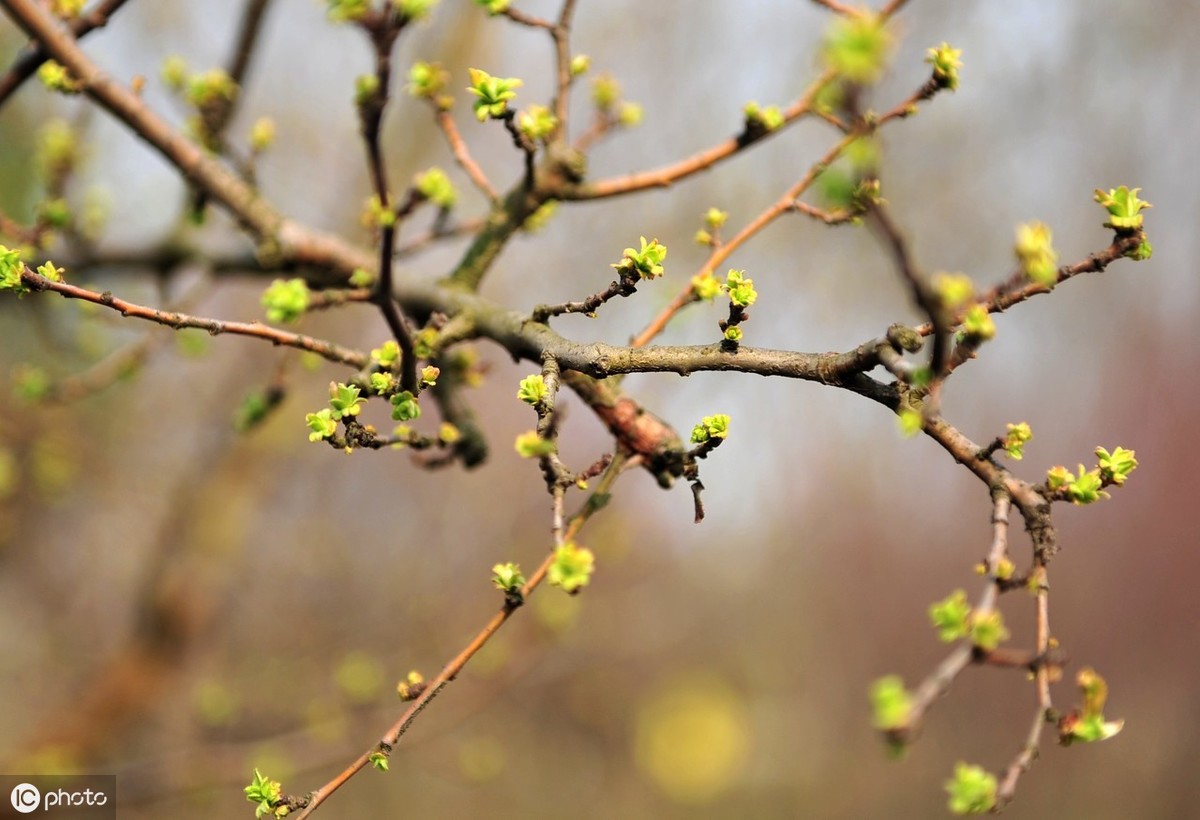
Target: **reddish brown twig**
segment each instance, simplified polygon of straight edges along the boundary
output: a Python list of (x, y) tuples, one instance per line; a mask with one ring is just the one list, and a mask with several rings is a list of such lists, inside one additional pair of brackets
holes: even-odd
[[(334, 778), (308, 795), (306, 800), (300, 800), (303, 810), (296, 816), (298, 820), (305, 820), (338, 789), (356, 774), (369, 765), (375, 753), (390, 754), (422, 712), (457, 676), (473, 657), (509, 619), (518, 608), (507, 598), (505, 603), (455, 657), (451, 659), (385, 733), (379, 743), (364, 752)], [(591, 497), (608, 493), (616, 479), (624, 469), (634, 466), (634, 461), (619, 452), (596, 485)], [(521, 599), (526, 600), (542, 584), (555, 557), (552, 550), (527, 580), (521, 591)], [(592, 503), (585, 503), (565, 526), (562, 535), (563, 540), (572, 540), (598, 507)]]
[(675, 182), (712, 167), (765, 138), (781, 131), (784, 127), (811, 112), (816, 95), (835, 77), (833, 71), (826, 71), (813, 82), (799, 99), (792, 103), (783, 113), (783, 124), (778, 128), (751, 135), (735, 136), (676, 163), (656, 169), (581, 185), (562, 192), (562, 199), (595, 199), (621, 195), (658, 187), (667, 187)]
[(129, 317), (143, 319), (176, 329), (193, 328), (204, 330), (213, 335), (228, 334), (252, 337), (268, 341), (275, 345), (291, 347), (312, 352), (330, 361), (361, 369), (370, 360), (365, 354), (305, 335), (287, 332), (256, 322), (249, 323), (224, 321), (171, 311), (163, 311), (132, 303), (114, 296), (109, 292), (97, 292), (63, 282), (55, 282), (43, 277), (27, 267), (23, 267), (21, 276), (23, 284), (35, 291), (52, 291), (67, 298), (78, 299), (109, 308)]

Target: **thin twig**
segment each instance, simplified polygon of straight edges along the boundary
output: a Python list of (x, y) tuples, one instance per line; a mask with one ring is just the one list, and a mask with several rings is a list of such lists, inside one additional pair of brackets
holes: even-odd
[(892, 255), (895, 266), (908, 285), (914, 300), (927, 317), (933, 330), (934, 342), (930, 358), (930, 367), (935, 383), (941, 378), (947, 366), (950, 349), (951, 316), (923, 272), (919, 270), (908, 249), (908, 243), (883, 204), (875, 201), (868, 210), (873, 224), (877, 226)]
[(473, 184), (491, 201), (495, 203), (499, 198), (499, 194), (470, 154), (466, 144), (457, 128), (449, 111), (437, 109), (435, 116), (436, 122), (446, 138), (448, 145), (455, 160), (464, 171)]
[[(380, 138), (382, 119), (390, 97), (391, 53), (404, 21), (386, 13), (367, 27), (375, 50), (376, 86), (374, 93), (359, 105), (362, 134), (367, 152), (369, 169), (381, 212), (390, 215), (382, 222), (376, 289), (374, 299), (401, 351), (400, 388), (416, 396), (419, 388), (412, 327), (394, 299), (394, 253), (396, 233), (401, 216), (401, 210), (393, 210)], [(402, 211), (406, 214), (414, 208), (415, 200), (412, 196)]]
[[(837, 143), (819, 160), (811, 166), (807, 173), (775, 202), (770, 205), (730, 240), (714, 246), (709, 257), (697, 273), (712, 273), (738, 248), (786, 212), (796, 210), (807, 213), (811, 211), (825, 213), (799, 202), (799, 198), (825, 169), (860, 135), (853, 131)], [(699, 301), (689, 279), (687, 284), (641, 333), (637, 334), (631, 342), (631, 347), (642, 348), (655, 338), (684, 307)]]
[(534, 191), (536, 180), (535, 167), (536, 145), (528, 136), (519, 129), (515, 121), (515, 112), (509, 108), (501, 118), (506, 129), (509, 133), (515, 146), (522, 151), (524, 159), (524, 182), (525, 190), (530, 192)]
[[(1038, 705), (1028, 735), (1021, 749), (1009, 765), (997, 789), (996, 806), (1001, 807), (1012, 801), (1020, 776), (1031, 768), (1039, 753), (1041, 735), (1046, 724), (1054, 719), (1053, 705), (1049, 686), (1053, 670), (1050, 666), (1042, 665), (1036, 670), (1035, 677)], [(1034, 576), (1038, 584), (1035, 603), (1036, 621), (1036, 652), (1041, 655), (1049, 651), (1050, 637), (1048, 606), (1048, 585), (1044, 560), (1035, 556)]]
[(859, 10), (841, 3), (836, 0), (811, 0), (817, 5), (822, 6), (836, 13), (848, 16), (853, 16), (859, 14)]
[[(955, 680), (976, 657), (976, 650), (969, 642), (963, 641), (912, 691), (908, 722), (902, 729), (890, 734), (899, 742), (907, 742), (914, 738), (920, 727), (929, 708), (950, 689)], [(1007, 539), (1011, 501), (1007, 493), (1001, 491), (995, 494), (992, 517), (993, 537), (987, 560), (988, 569), (993, 572), (1007, 556)], [(976, 613), (987, 614), (994, 610), (1000, 590), (998, 579), (993, 575), (989, 580), (974, 609)]]
[[(151, 329), (134, 340), (112, 351), (85, 370), (53, 381), (43, 399), (50, 402), (71, 403), (107, 389), (142, 365), (163, 345), (171, 335)], [(211, 286), (211, 277), (205, 276), (199, 278), (185, 293), (173, 300), (164, 312), (169, 313), (187, 309), (201, 299)]]
[[(449, 661), (387, 731), (379, 743), (364, 752), (337, 776), (308, 795), (296, 820), (305, 820), (331, 795), (357, 773), (370, 764), (373, 755), (385, 749), (390, 753), (422, 712), (458, 675), (476, 653), (485, 646), (517, 609), (507, 601), (501, 608), (457, 655)], [(608, 493), (629, 459), (618, 453), (592, 492), (592, 498)], [(585, 502), (566, 525), (563, 535), (564, 541), (573, 539), (597, 508), (595, 504)], [(555, 557), (552, 550), (529, 577), (521, 592), (521, 598), (527, 600), (543, 581)]]
[(560, 144), (565, 143), (567, 138), (569, 110), (569, 96), (573, 78), (570, 65), (571, 60), (570, 49), (570, 31), (577, 0), (564, 0), (556, 25), (550, 30), (555, 46), (555, 71), (556, 87), (551, 107), (558, 123), (553, 138)]
[(270, 341), (274, 345), (291, 347), (312, 352), (329, 361), (348, 365), (360, 369), (369, 362), (369, 357), (362, 353), (325, 341), (299, 334), (283, 331), (257, 322), (245, 323), (198, 317), (172, 311), (163, 311), (135, 304), (114, 296), (109, 292), (97, 292), (62, 282), (54, 282), (38, 274), (26, 266), (21, 271), (22, 282), (33, 291), (52, 291), (67, 298), (78, 299), (113, 309), (124, 316), (142, 319), (177, 329), (190, 328), (205, 330), (212, 335), (229, 334), (246, 336)]
[(508, 5), (500, 14), (515, 22), (529, 27), (549, 30), (553, 30), (554, 24), (545, 19), (521, 11)]
[(754, 135), (741, 135), (733, 137), (676, 163), (656, 169), (581, 185), (562, 192), (562, 199), (595, 199), (626, 194), (658, 187), (666, 187), (680, 180), (711, 167), (769, 136), (778, 133), (787, 125), (810, 113), (817, 95), (835, 76), (834, 72), (826, 71), (813, 82), (799, 99), (792, 103), (783, 113), (783, 123), (777, 128)]

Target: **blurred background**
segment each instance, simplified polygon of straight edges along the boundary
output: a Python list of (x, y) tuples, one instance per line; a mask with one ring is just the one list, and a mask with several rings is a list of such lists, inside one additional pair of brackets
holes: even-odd
[[(124, 817), (251, 816), (241, 792), (256, 766), (298, 795), (318, 786), (376, 739), (401, 709), (392, 687), (412, 668), (434, 675), (499, 605), (487, 568), (510, 559), (532, 569), (548, 547), (550, 510), (538, 469), (511, 450), (533, 414), (511, 394), (533, 367), (480, 344), (488, 378), (471, 396), (491, 438), (492, 456), (481, 470), (422, 471), (407, 452), (341, 454), (307, 442), (303, 415), (325, 405), (325, 384), (347, 374), (243, 338), (174, 335), (46, 296), (0, 303), (0, 371), (10, 386), (93, 373), (98, 361), (128, 372), (116, 386), (75, 401), (30, 404), (5, 387), (0, 406), (0, 757), (7, 771), (116, 771)], [(708, 519), (695, 526), (687, 487), (661, 492), (647, 474), (628, 474), (580, 539), (598, 555), (593, 584), (577, 598), (542, 589), (413, 728), (385, 773), (363, 772), (321, 810), (326, 817), (931, 817), (945, 814), (943, 784), (959, 759), (999, 772), (1020, 747), (1035, 709), (1034, 690), (1014, 671), (971, 668), (929, 715), (923, 736), (903, 761), (890, 761), (870, 723), (867, 687), (886, 672), (915, 685), (947, 652), (928, 625), (926, 607), (961, 586), (976, 597), (991, 515), (986, 489), (928, 439), (902, 440), (888, 412), (852, 394), (779, 379), (700, 374), (631, 376), (628, 390), (685, 434), (703, 414), (730, 413), (731, 439), (703, 464)], [(1024, 419), (1036, 434), (1016, 472), (1035, 481), (1053, 464), (1091, 463), (1096, 445), (1135, 447), (1141, 466), (1128, 485), (1094, 508), (1055, 508), (1063, 550), (1050, 569), (1052, 630), (1072, 660), (1055, 700), (1064, 709), (1077, 701), (1074, 672), (1092, 664), (1110, 681), (1108, 716), (1127, 720), (1123, 734), (1108, 743), (1062, 749), (1049, 740), (1007, 814), (1015, 818), (1182, 818), (1200, 801), (1200, 661), (1195, 583), (1200, 557), (1192, 508), (1200, 355), (1196, 162), (1199, 5), (1191, 3), (912, 1), (896, 22), (902, 37), (889, 75), (872, 93), (870, 105), (886, 110), (925, 80), (924, 49), (946, 40), (963, 51), (962, 87), (883, 131), (883, 189), (924, 270), (966, 271), (983, 288), (1009, 274), (1016, 224), (1046, 220), (1065, 263), (1109, 244), (1094, 187), (1142, 186), (1154, 259), (1119, 263), (997, 317), (998, 335), (946, 388), (946, 417), (980, 443)], [(607, 138), (590, 158), (593, 179), (660, 165), (736, 133), (745, 101), (786, 105), (812, 80), (828, 13), (807, 2), (674, 3), (580, 0), (573, 45), (646, 109), (643, 126)], [(574, 339), (619, 342), (643, 327), (705, 259), (691, 239), (709, 205), (728, 210), (733, 231), (760, 212), (837, 139), (831, 126), (814, 119), (676, 187), (609, 202), (564, 205), (543, 232), (517, 238), (488, 277), (483, 292), (516, 308), (580, 297), (603, 288), (622, 249), (644, 234), (668, 245), (667, 276), (589, 319), (565, 316), (555, 326)], [(368, 242), (357, 216), (369, 191), (352, 103), (353, 77), (371, 68), (362, 34), (330, 23), (316, 0), (273, 2), (230, 134), (240, 144), (257, 116), (274, 118), (279, 138), (257, 168), (263, 193), (293, 217)], [(829, 228), (797, 215), (782, 219), (730, 260), (753, 276), (761, 297), (745, 330), (748, 344), (810, 351), (843, 350), (917, 317), (877, 241), (862, 227)], [(31, 159), (44, 124), (58, 117), (83, 130), (87, 156), (67, 195), (109, 213), (98, 247), (109, 256), (151, 249), (175, 232), (188, 195), (171, 168), (107, 115), (31, 82), (0, 110), (0, 210), (26, 223), (44, 188)], [(519, 159), (499, 125), (474, 123), (464, 87), (467, 65), (525, 79), (519, 104), (548, 99), (549, 38), (448, 0), (401, 39), (396, 66), (437, 58), (452, 72), (456, 118), (477, 159), (502, 188), (519, 177)], [(243, 3), (130, 2), (85, 48), (116, 77), (146, 76), (145, 101), (179, 124), (187, 114), (157, 78), (163, 59), (178, 54), (195, 71), (226, 63)], [(188, 264), (166, 274), (122, 265), (67, 275), (156, 306), (179, 300), (200, 316), (261, 319), (262, 275), (224, 274), (214, 283)], [(454, 165), (425, 107), (399, 93), (384, 130), (395, 187), (432, 164), (447, 169), (461, 190), (460, 215), (481, 215), (485, 204)], [(381, 344), (387, 331), (374, 310), (355, 306), (305, 317), (302, 331), (364, 350)], [(581, 468), (610, 446), (598, 421), (571, 398), (561, 440), (568, 463)], [(266, 424), (243, 436), (233, 429), (238, 405), (283, 372), (288, 398)], [(221, 213), (180, 236), (206, 254), (253, 250)], [(430, 281), (447, 273), (465, 246), (454, 240), (403, 262), (402, 276)], [(663, 341), (692, 344), (716, 339), (717, 307), (699, 306), (674, 323)], [(1030, 646), (1032, 602), (1016, 593), (1002, 601), (1017, 646)], [(7, 18), (0, 20), (0, 65), (24, 44)], [(519, 0), (520, 9), (552, 17), (556, 2)], [(575, 133), (588, 123), (589, 99), (576, 92)], [(145, 349), (137, 368), (121, 364), (131, 345)], [(1028, 541), (1015, 531), (1014, 556), (1022, 563)]]

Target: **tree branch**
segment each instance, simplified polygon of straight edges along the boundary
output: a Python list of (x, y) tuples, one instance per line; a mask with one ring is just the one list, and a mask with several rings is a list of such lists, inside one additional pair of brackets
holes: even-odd
[[(36, 41), (18, 56), (10, 68), (0, 80), (0, 107), (28, 79), (34, 75), (38, 69), (50, 56), (43, 43)], [(125, 4), (128, 0), (103, 0), (94, 9), (71, 20), (68, 26), (76, 39), (82, 38), (98, 28), (105, 26), (113, 14)]]
[(23, 284), (33, 291), (51, 291), (68, 298), (85, 301), (112, 309), (127, 317), (139, 318), (176, 329), (193, 328), (204, 330), (213, 335), (228, 334), (252, 337), (268, 341), (277, 346), (285, 346), (312, 352), (329, 361), (361, 369), (369, 362), (369, 357), (362, 353), (325, 341), (299, 334), (287, 332), (256, 322), (230, 322), (171, 311), (162, 311), (129, 302), (114, 296), (109, 292), (97, 292), (63, 282), (51, 281), (23, 265), (21, 276)]

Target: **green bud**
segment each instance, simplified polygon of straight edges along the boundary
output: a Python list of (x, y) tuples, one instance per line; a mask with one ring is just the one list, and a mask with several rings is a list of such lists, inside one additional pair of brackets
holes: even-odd
[(13, 291), (19, 295), (23, 295), (28, 290), (24, 285), (22, 279), (22, 273), (24, 269), (20, 251), (16, 250), (11, 250), (4, 246), (0, 245), (0, 291), (7, 290)]
[(756, 101), (750, 101), (743, 106), (744, 123), (748, 129), (769, 132), (781, 127), (784, 122), (784, 116), (778, 106), (769, 106), (763, 109)]
[(64, 269), (56, 267), (51, 261), (48, 261), (37, 268), (37, 273), (46, 279), (55, 282), (63, 282), (63, 277)]
[(267, 117), (261, 117), (253, 123), (250, 132), (250, 143), (252, 150), (256, 153), (260, 153), (266, 150), (275, 141), (276, 129), (274, 121)]
[(414, 354), (418, 359), (427, 359), (433, 356), (438, 338), (438, 332), (436, 328), (430, 327), (426, 327), (416, 333), (413, 340)]
[(187, 63), (177, 55), (171, 55), (165, 59), (160, 70), (160, 76), (165, 86), (176, 92), (182, 91), (187, 81)]
[(996, 804), (997, 781), (994, 775), (977, 766), (960, 762), (956, 764), (953, 778), (946, 782), (945, 788), (949, 796), (948, 808), (951, 812), (958, 815), (973, 814), (982, 814), (990, 811)]
[(1052, 237), (1050, 228), (1043, 223), (1037, 221), (1018, 226), (1015, 250), (1022, 269), (1030, 279), (1047, 287), (1052, 287), (1057, 281), (1057, 269), (1058, 255), (1051, 245)]
[(526, 579), (523, 575), (518, 564), (510, 562), (503, 564), (496, 564), (492, 569), (492, 583), (498, 589), (505, 592), (512, 592), (520, 589), (526, 584)]
[(290, 323), (296, 321), (308, 308), (310, 296), (307, 285), (303, 279), (296, 278), (289, 280), (276, 279), (264, 292), (261, 298), (261, 303), (266, 310), (266, 317), (270, 323)]
[(1094, 452), (1099, 459), (1099, 469), (1102, 480), (1119, 486), (1123, 485), (1128, 475), (1139, 465), (1135, 457), (1135, 451), (1118, 446), (1111, 454), (1104, 447), (1097, 447)]
[(449, 75), (444, 71), (439, 63), (429, 63), (418, 61), (410, 68), (408, 91), (412, 96), (433, 99), (437, 96), (449, 79)]
[(617, 115), (617, 121), (620, 126), (628, 128), (635, 127), (642, 122), (644, 115), (644, 107), (636, 102), (621, 102)]
[(379, 88), (379, 81), (378, 77), (372, 74), (365, 74), (356, 76), (355, 83), (355, 87), (354, 98), (356, 105), (361, 106), (365, 104), (375, 96)]
[(393, 374), (385, 372), (377, 372), (370, 375), (369, 380), (371, 388), (379, 395), (391, 394), (398, 386), (398, 382)]
[(970, 620), (969, 636), (973, 645), (982, 650), (991, 652), (996, 649), (1000, 643), (1009, 638), (1010, 634), (1004, 625), (1002, 615), (997, 609), (986, 613), (972, 613)]
[(965, 274), (935, 273), (931, 280), (933, 288), (943, 306), (950, 310), (957, 310), (970, 302), (974, 296), (974, 287), (971, 278)]
[(509, 101), (516, 97), (515, 89), (523, 85), (523, 81), (516, 78), (497, 78), (479, 69), (469, 67), (470, 85), (466, 89), (476, 97), (473, 108), (477, 119), (481, 122), (489, 118), (500, 118), (507, 110)]
[(371, 350), (371, 358), (378, 362), (381, 368), (388, 369), (395, 369), (399, 363), (401, 358), (401, 351), (398, 343), (394, 340), (388, 339), (378, 348)]
[(329, 387), (330, 397), (330, 407), (332, 411), (332, 418), (339, 420), (346, 416), (357, 416), (361, 409), (360, 405), (366, 402), (360, 395), (360, 391), (357, 386), (331, 382)]
[(502, 13), (508, 8), (511, 0), (475, 0), (475, 4), (481, 7), (491, 16), (495, 16)]
[(397, 221), (397, 213), (390, 207), (384, 207), (379, 195), (372, 195), (367, 201), (362, 218), (363, 225), (371, 229), (391, 228), (395, 226)]
[(952, 642), (966, 637), (970, 630), (970, 618), (972, 609), (968, 602), (965, 591), (959, 589), (943, 600), (932, 604), (929, 609), (929, 616), (933, 626), (937, 629), (939, 639), (944, 642)]
[(392, 396), (390, 400), (393, 407), (391, 416), (393, 420), (404, 422), (414, 420), (420, 417), (421, 411), (416, 397), (409, 391), (403, 391)]
[(310, 430), (309, 437), (310, 443), (334, 437), (337, 429), (337, 423), (333, 417), (333, 411), (329, 408), (324, 408), (316, 413), (310, 413), (306, 415), (305, 420)]
[(617, 81), (609, 74), (605, 73), (596, 77), (592, 81), (592, 100), (596, 108), (602, 111), (610, 111), (620, 98), (621, 90)]
[(704, 213), (704, 221), (707, 228), (714, 231), (724, 226), (729, 216), (728, 212), (723, 211), (715, 207), (711, 207)]
[(437, 4), (438, 0), (392, 0), (393, 6), (401, 17), (409, 21), (418, 21), (426, 18), (433, 8)]
[(1017, 424), (1007, 424), (1007, 433), (1003, 441), (1003, 449), (1012, 459), (1020, 461), (1023, 457), (1023, 445), (1031, 440), (1033, 436), (1031, 429), (1027, 423), (1022, 422)]
[(446, 209), (453, 207), (457, 200), (457, 192), (449, 178), (439, 167), (433, 167), (419, 174), (414, 177), (413, 186), (418, 193), (439, 208)]
[(1150, 208), (1151, 204), (1140, 199), (1137, 195), (1141, 188), (1128, 189), (1125, 185), (1111, 190), (1106, 193), (1100, 189), (1095, 190), (1094, 200), (1105, 207), (1111, 218), (1104, 224), (1120, 233), (1128, 233), (1142, 229), (1143, 219), (1141, 211)]
[(621, 261), (610, 266), (618, 270), (632, 273), (636, 272), (641, 279), (653, 279), (663, 274), (664, 270), (662, 263), (667, 255), (667, 248), (659, 243), (656, 239), (648, 242), (643, 235), (640, 239), (641, 249), (626, 248)]
[(874, 83), (881, 77), (892, 49), (893, 37), (886, 27), (886, 21), (879, 15), (871, 12), (852, 15), (839, 15), (834, 19), (824, 41), (823, 56), (826, 66), (836, 72), (840, 77), (853, 83), (868, 85)]
[(753, 286), (753, 279), (744, 276), (745, 271), (731, 269), (726, 276), (724, 288), (728, 292), (732, 305), (744, 308), (753, 305), (757, 298), (757, 293)]
[(573, 57), (570, 62), (570, 72), (572, 76), (579, 76), (587, 72), (590, 68), (590, 59), (587, 55), (581, 54)]
[(43, 177), (49, 180), (57, 179), (67, 174), (79, 163), (80, 151), (75, 132), (67, 122), (61, 119), (53, 119), (44, 126), (39, 135), (37, 158), (39, 169)]
[(82, 89), (82, 85), (77, 79), (73, 77), (65, 66), (53, 60), (47, 60), (38, 68), (37, 75), (39, 79), (47, 89), (69, 95), (79, 93)]
[(1072, 711), (1059, 720), (1060, 739), (1066, 744), (1077, 741), (1084, 742), (1094, 742), (1110, 738), (1120, 732), (1123, 727), (1124, 720), (1108, 721), (1104, 719), (1103, 710), (1107, 696), (1107, 685), (1104, 679), (1089, 667), (1085, 667), (1077, 674), (1077, 681), (1083, 696), (1083, 707)]
[(214, 68), (192, 76), (189, 80), (187, 86), (187, 100), (194, 106), (201, 109), (217, 103), (229, 103), (236, 97), (238, 89), (236, 84), (227, 72), (219, 68)]
[(402, 701), (409, 701), (413, 700), (421, 694), (425, 688), (425, 678), (418, 670), (412, 670), (407, 674), (406, 678), (398, 683), (396, 689), (398, 695)]
[(908, 726), (911, 713), (911, 694), (905, 689), (902, 679), (896, 675), (889, 675), (875, 680), (870, 689), (870, 700), (872, 705), (873, 723), (876, 729), (883, 731), (899, 730)]
[(910, 407), (902, 407), (897, 413), (897, 421), (901, 435), (905, 438), (911, 438), (917, 435), (923, 429), (924, 419), (921, 412)]
[(558, 118), (545, 106), (535, 104), (517, 115), (517, 123), (519, 130), (532, 140), (537, 141), (546, 141), (558, 127)]
[(370, 0), (327, 0), (327, 15), (330, 20), (337, 23), (352, 22), (360, 20), (366, 16), (370, 10)]
[(256, 768), (252, 782), (243, 790), (249, 802), (257, 804), (256, 813), (256, 819), (268, 814), (275, 815), (275, 804), (281, 800), (282, 792), (281, 784), (277, 781), (273, 781), (266, 777)]
[(554, 442), (541, 438), (536, 431), (527, 431), (516, 438), (514, 445), (517, 453), (523, 458), (537, 458), (549, 455), (557, 451)]
[(62, 198), (55, 198), (41, 201), (37, 207), (37, 218), (50, 227), (57, 229), (65, 228), (71, 222), (71, 211), (68, 202)]
[(70, 20), (79, 16), (86, 4), (86, 0), (51, 0), (51, 10), (57, 16), (65, 20)]
[(704, 417), (701, 423), (695, 426), (691, 434), (691, 442), (697, 444), (702, 444), (712, 439), (724, 440), (727, 436), (731, 418), (724, 413)]
[(549, 395), (549, 391), (541, 373), (528, 376), (520, 381), (517, 398), (523, 402), (535, 407), (544, 402)]
[(1074, 505), (1084, 505), (1093, 503), (1103, 498), (1108, 498), (1109, 494), (1102, 490), (1103, 483), (1099, 469), (1088, 471), (1081, 463), (1078, 467), (1078, 474), (1066, 486), (1068, 496)]
[(1136, 248), (1126, 253), (1126, 257), (1138, 261), (1144, 261), (1152, 258), (1153, 249), (1149, 240), (1143, 236), (1142, 240)]
[(348, 281), (351, 286), (357, 288), (364, 288), (372, 286), (375, 281), (375, 275), (366, 270), (361, 268), (357, 268), (351, 274)]
[(1072, 480), (1072, 474), (1068, 469), (1062, 466), (1057, 466), (1050, 468), (1047, 472), (1047, 486), (1051, 491), (1059, 489), (1066, 486)]
[(940, 87), (953, 91), (958, 87), (959, 78), (958, 71), (962, 67), (961, 57), (962, 51), (951, 47), (948, 43), (943, 42), (940, 46), (928, 49), (925, 62), (932, 66), (933, 77)]
[(968, 340), (979, 342), (992, 339), (995, 335), (996, 329), (993, 321), (987, 310), (983, 305), (976, 303), (967, 308), (962, 321), (962, 330)]

